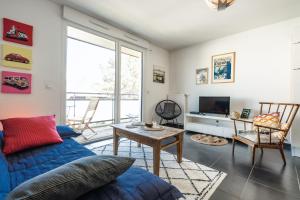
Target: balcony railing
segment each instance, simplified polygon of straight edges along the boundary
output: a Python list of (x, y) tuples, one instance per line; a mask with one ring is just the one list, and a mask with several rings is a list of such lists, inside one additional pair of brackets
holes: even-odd
[[(66, 119), (82, 119), (87, 109), (90, 99), (96, 97), (100, 99), (97, 109), (93, 118), (92, 122), (94, 127), (111, 125), (114, 121), (114, 105), (115, 97), (113, 93), (100, 93), (78, 92), (67, 92), (66, 107)], [(140, 110), (141, 104), (140, 99), (138, 94), (121, 94), (120, 98), (121, 114), (120, 118), (121, 122), (128, 122), (134, 120), (140, 120)]]

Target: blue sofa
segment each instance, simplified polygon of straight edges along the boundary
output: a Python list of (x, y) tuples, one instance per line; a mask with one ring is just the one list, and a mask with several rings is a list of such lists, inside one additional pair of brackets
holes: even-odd
[[(27, 150), (21, 152), (6, 156), (0, 151), (0, 200), (4, 200), (8, 193), (17, 186), (25, 181), (37, 176), (71, 161), (84, 157), (94, 155), (94, 153), (75, 141), (71, 138), (67, 137), (60, 133), (64, 140), (63, 143), (59, 144), (49, 145)], [(93, 200), (99, 199), (104, 200), (112, 199), (117, 200), (169, 200), (177, 199), (183, 195), (173, 186), (154, 175), (140, 168), (132, 167), (114, 181), (98, 189), (91, 191), (78, 199)], [(0, 132), (0, 144), (1, 150), (3, 145), (3, 133)]]

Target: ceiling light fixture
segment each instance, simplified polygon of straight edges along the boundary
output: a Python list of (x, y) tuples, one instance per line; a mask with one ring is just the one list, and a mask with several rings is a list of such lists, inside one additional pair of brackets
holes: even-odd
[(218, 11), (225, 10), (225, 9), (233, 4), (235, 0), (204, 0), (210, 8), (214, 9)]

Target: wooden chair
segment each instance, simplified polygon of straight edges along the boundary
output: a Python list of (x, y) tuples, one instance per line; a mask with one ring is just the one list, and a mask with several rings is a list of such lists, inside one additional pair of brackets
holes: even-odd
[[(91, 98), (86, 111), (82, 119), (67, 119), (67, 124), (71, 125), (72, 127), (73, 128), (80, 131), (81, 132), (83, 137), (88, 140), (90, 138), (97, 134), (90, 126), (90, 124), (93, 118), (99, 103), (100, 98)], [(83, 132), (88, 129), (91, 130), (94, 134), (88, 137), (86, 137), (83, 133)]]
[[(234, 123), (235, 134), (233, 136), (232, 141), (233, 147), (232, 152), (234, 156), (235, 141), (239, 141), (252, 147), (252, 165), (254, 164), (255, 158), (255, 154), (256, 148), (261, 148), (263, 153), (263, 148), (279, 149), (284, 165), (286, 164), (286, 161), (283, 149), (283, 145), (287, 135), (288, 134), (294, 120), (299, 108), (300, 104), (283, 103), (260, 102), (260, 114), (266, 114), (274, 112), (281, 112), (279, 117), (280, 121), (280, 125), (278, 128), (274, 128), (266, 126), (259, 125), (255, 125), (257, 128), (257, 130), (253, 130), (253, 120), (236, 119), (232, 119)], [(244, 130), (240, 131), (237, 130), (237, 122), (243, 123)], [(247, 130), (247, 124), (252, 124), (252, 130)], [(268, 130), (263, 132), (262, 133), (261, 129)]]

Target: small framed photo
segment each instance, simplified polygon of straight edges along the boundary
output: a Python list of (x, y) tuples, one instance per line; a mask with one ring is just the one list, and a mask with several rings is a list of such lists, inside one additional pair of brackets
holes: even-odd
[(164, 84), (165, 82), (165, 71), (158, 69), (153, 69), (153, 82), (160, 83)]
[(196, 83), (197, 85), (208, 84), (208, 68), (203, 68), (199, 69), (196, 69)]
[(242, 119), (248, 119), (250, 115), (251, 111), (251, 109), (247, 109), (245, 107), (242, 111), (241, 116)]

